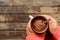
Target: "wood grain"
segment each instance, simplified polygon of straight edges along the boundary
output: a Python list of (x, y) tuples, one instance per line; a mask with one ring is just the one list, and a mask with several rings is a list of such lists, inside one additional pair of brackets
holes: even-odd
[(24, 39), (0, 39), (1, 40), (26, 40)]
[(26, 35), (25, 31), (0, 31), (0, 39), (25, 39)]
[(6, 23), (0, 23), (0, 31), (18, 31), (23, 30), (24, 32), (27, 24), (28, 23), (22, 22), (18, 23), (20, 22), (15, 22), (11, 23), (10, 21), (10, 23), (8, 22)]
[(34, 6), (60, 6), (60, 0), (0, 0), (0, 5), (21, 5)]
[(28, 22), (29, 18), (29, 15), (35, 16), (38, 15), (49, 15), (53, 17), (54, 18), (59, 22), (60, 18), (60, 16), (59, 18), (60, 14), (58, 13), (40, 13), (36, 14), (32, 13), (33, 14), (28, 13), (30, 14), (24, 14), (26, 13), (22, 14), (24, 13), (19, 14), (15, 13), (17, 14), (12, 13), (6, 14), (8, 13), (4, 14), (0, 13), (0, 22)]
[(60, 7), (46, 7), (42, 6), (44, 7), (36, 6), (29, 6), (23, 5), (19, 5), (15, 6), (17, 5), (14, 5), (10, 6), (0, 6), (0, 13), (54, 13), (58, 12), (59, 8)]
[(25, 14), (11, 14), (13, 13), (7, 14), (2, 14), (1, 12), (0, 17), (0, 22), (17, 22), (15, 21), (19, 22), (20, 20), (20, 22), (24, 20), (25, 20), (25, 21), (29, 19), (27, 17), (29, 16)]
[(34, 18), (34, 16), (39, 15), (49, 15), (56, 19), (60, 26), (60, 0), (0, 0), (0, 40), (25, 40), (26, 34), (26, 27), (29, 20), (29, 17), (27, 16), (32, 15)]

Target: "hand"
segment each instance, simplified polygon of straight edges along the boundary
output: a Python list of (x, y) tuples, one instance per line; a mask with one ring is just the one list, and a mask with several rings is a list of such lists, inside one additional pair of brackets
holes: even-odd
[(50, 16), (48, 15), (40, 15), (46, 18), (47, 20), (50, 19), (51, 19), (49, 22), (49, 30), (53, 35), (56, 30), (58, 26), (58, 24), (56, 20)]
[(37, 34), (32, 30), (30, 25), (31, 21), (31, 18), (28, 23), (26, 28), (26, 32), (27, 36), (30, 35), (34, 35), (37, 36), (35, 37), (40, 36), (38, 37), (44, 39), (45, 37), (46, 32), (42, 34)]

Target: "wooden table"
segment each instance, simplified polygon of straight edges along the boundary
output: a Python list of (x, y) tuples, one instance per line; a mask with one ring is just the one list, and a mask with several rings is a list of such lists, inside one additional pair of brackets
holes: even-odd
[(59, 25), (60, 23), (60, 9), (59, 4), (60, 6), (60, 0), (55, 0), (51, 1), (53, 0), (46, 1), (48, 0), (42, 1), (44, 0), (36, 0), (38, 1), (34, 0), (36, 1), (32, 0), (31, 1), (27, 0), (0, 0), (0, 40), (25, 40), (26, 34), (26, 26), (29, 20), (29, 17), (27, 16), (32, 15), (32, 16), (41, 15), (49, 15), (56, 19)]

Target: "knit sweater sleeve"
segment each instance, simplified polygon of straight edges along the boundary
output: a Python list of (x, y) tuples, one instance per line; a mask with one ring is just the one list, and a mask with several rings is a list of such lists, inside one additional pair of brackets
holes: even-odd
[(26, 37), (26, 40), (44, 40), (44, 38), (39, 35), (38, 35), (32, 34), (34, 35), (30, 35)]
[(60, 40), (60, 28), (59, 26), (53, 35), (55, 40)]

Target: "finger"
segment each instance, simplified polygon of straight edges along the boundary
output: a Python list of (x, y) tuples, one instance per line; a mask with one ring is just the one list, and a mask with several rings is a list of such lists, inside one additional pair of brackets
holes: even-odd
[(43, 16), (48, 20), (48, 19), (52, 19), (49, 21), (49, 31), (53, 34), (58, 26), (58, 24), (56, 20), (50, 16), (48, 15), (40, 15)]
[(26, 30), (26, 34), (29, 35), (34, 34), (33, 30), (31, 28), (31, 24), (30, 26), (31, 22), (31, 19), (30, 19), (27, 25)]

